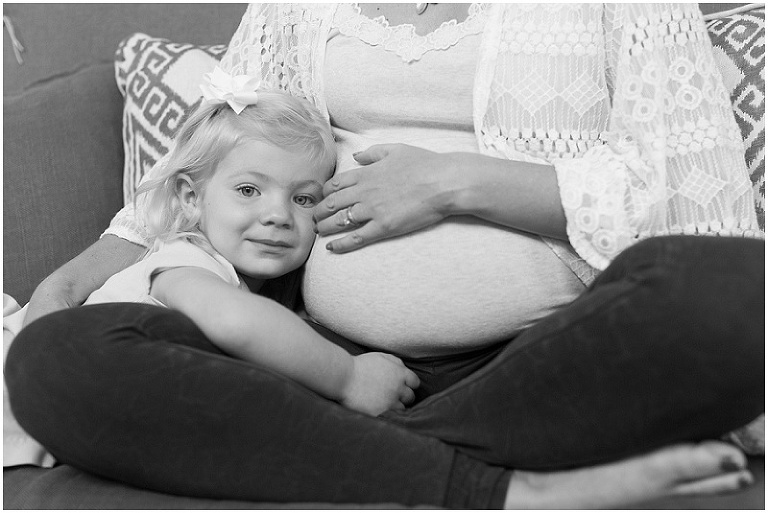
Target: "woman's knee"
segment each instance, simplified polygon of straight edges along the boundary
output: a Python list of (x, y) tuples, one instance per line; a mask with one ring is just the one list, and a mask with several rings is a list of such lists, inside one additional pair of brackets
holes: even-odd
[(50, 417), (56, 414), (57, 410), (72, 404), (66, 395), (72, 392), (74, 383), (83, 376), (74, 375), (73, 354), (80, 358), (87, 358), (91, 345), (87, 343), (87, 337), (81, 336), (77, 327), (81, 322), (82, 315), (78, 315), (77, 308), (52, 313), (33, 322), (26, 327), (16, 336), (11, 344), (6, 357), (4, 373), (11, 408), (20, 425), (36, 439), (44, 444), (53, 428)]
[(141, 336), (141, 326), (151, 323), (154, 316), (162, 316), (165, 309), (148, 305), (125, 303), (113, 303), (87, 306), (57, 311), (36, 320), (23, 329), (14, 339), (8, 357), (8, 366), (11, 372), (50, 360), (57, 360), (63, 364), (68, 360), (68, 355), (75, 353), (81, 355), (88, 352), (93, 348), (104, 348), (115, 342), (129, 338)]
[(216, 353), (220, 353), (185, 315), (167, 309), (148, 305), (128, 303), (116, 303), (85, 306), (55, 312), (36, 320), (22, 330), (13, 341), (6, 357), (5, 376), (11, 404), (22, 426), (27, 428), (24, 420), (37, 418), (36, 408), (52, 406), (63, 401), (77, 401), (73, 396), (79, 390), (88, 394), (94, 393), (98, 380), (106, 381), (146, 367), (147, 359), (172, 345), (185, 345)]
[(34, 388), (27, 382), (33, 380), (38, 383), (43, 383), (50, 375), (65, 366), (72, 354), (82, 355), (88, 351), (92, 341), (104, 341), (108, 338), (114, 309), (101, 307), (94, 309), (84, 307), (57, 311), (42, 317), (29, 324), (14, 339), (6, 357), (5, 375), (12, 399), (17, 393), (26, 392)]
[[(607, 281), (627, 280), (641, 284), (659, 297), (679, 301), (684, 299), (683, 304), (709, 303), (713, 299), (726, 300), (738, 306), (732, 313), (763, 313), (765, 269), (764, 243), (758, 240), (732, 237), (667, 236), (644, 239), (621, 253), (596, 281), (596, 287)], [(727, 310), (729, 305), (720, 305)]]
[(656, 350), (699, 358), (717, 360), (724, 373), (740, 372), (742, 376), (734, 378), (734, 382), (757, 380), (762, 382), (764, 371), (765, 289), (764, 242), (752, 239), (723, 237), (670, 236), (652, 238), (639, 242), (619, 256), (596, 282), (596, 287), (607, 282), (622, 282), (633, 291), (626, 315), (634, 318), (645, 327), (642, 331), (655, 336), (646, 342)]

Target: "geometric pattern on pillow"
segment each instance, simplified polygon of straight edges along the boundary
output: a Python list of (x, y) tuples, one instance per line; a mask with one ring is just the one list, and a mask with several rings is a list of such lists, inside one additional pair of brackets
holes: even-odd
[(174, 136), (188, 113), (196, 106), (201, 97), (200, 85), (204, 74), (212, 71), (227, 49), (227, 45), (204, 46), (172, 43), (166, 39), (155, 38), (139, 32), (123, 40), (116, 51), (115, 72), (117, 85), (124, 98), (123, 121), (123, 143), (125, 156), (123, 178), (123, 194), (125, 204), (133, 201), (135, 191), (142, 177), (161, 158), (170, 150)]
[(723, 76), (724, 83), (729, 91), (736, 120), (740, 128), (745, 145), (745, 159), (753, 186), (757, 215), (761, 229), (765, 230), (765, 7), (761, 7), (741, 13), (717, 18), (706, 24), (713, 47), (716, 61)]

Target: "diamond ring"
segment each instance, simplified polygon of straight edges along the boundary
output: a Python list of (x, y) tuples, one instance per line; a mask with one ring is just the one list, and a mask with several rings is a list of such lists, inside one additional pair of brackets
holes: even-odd
[(344, 225), (346, 226), (359, 224), (357, 220), (354, 217), (351, 211), (352, 206), (346, 209), (346, 218), (344, 221)]

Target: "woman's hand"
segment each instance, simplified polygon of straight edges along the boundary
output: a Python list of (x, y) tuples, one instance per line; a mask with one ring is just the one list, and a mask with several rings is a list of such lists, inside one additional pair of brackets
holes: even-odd
[(380, 240), (410, 233), (439, 222), (448, 216), (453, 194), (446, 185), (449, 171), (453, 165), (452, 154), (442, 154), (402, 144), (376, 145), (354, 155), (357, 162), (364, 166), (336, 175), (324, 185), (325, 198), (315, 209), (318, 233), (326, 236), (346, 231), (344, 236), (330, 242), (326, 247), (337, 254), (355, 250)]
[(419, 378), (403, 364), (400, 359), (392, 355), (384, 353), (373, 352), (363, 354), (353, 357), (353, 365), (349, 381), (342, 395), (341, 404), (348, 408), (375, 416), (391, 409), (404, 409), (406, 405), (413, 403), (415, 396), (413, 390), (419, 387)]
[(562, 239), (566, 239), (566, 221), (560, 198), (555, 170), (553, 165), (509, 160), (468, 152), (438, 153), (402, 144), (386, 144), (373, 146), (353, 156), (362, 166), (335, 176), (324, 185), (325, 199), (314, 209), (318, 233), (325, 236), (345, 232), (342, 236), (328, 243), (326, 247), (335, 253), (343, 253), (355, 250), (380, 240), (410, 233), (435, 224), (452, 215), (469, 215), (500, 226)]

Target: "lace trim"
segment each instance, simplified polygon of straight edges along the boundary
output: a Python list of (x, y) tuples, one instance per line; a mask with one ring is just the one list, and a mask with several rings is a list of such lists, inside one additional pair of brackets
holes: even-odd
[(683, 46), (690, 41), (701, 41), (707, 32), (703, 19), (694, 12), (684, 12), (678, 8), (671, 10), (666, 10), (662, 12), (654, 11), (650, 12), (650, 19), (641, 15), (634, 23), (628, 26), (624, 37), (629, 40), (630, 55), (638, 55), (646, 50), (652, 50), (656, 47), (672, 46), (676, 45)]
[[(751, 238), (765, 241), (765, 234), (753, 226), (749, 220), (745, 219), (740, 222), (738, 226), (727, 228), (718, 228), (719, 222), (712, 226), (705, 224), (698, 226), (681, 227), (677, 226), (651, 232), (645, 232), (638, 235), (636, 241), (652, 237), (672, 235), (682, 235), (717, 236)], [(598, 237), (591, 238), (586, 234), (575, 229), (568, 228), (567, 230), (570, 242), (579, 255), (590, 265), (599, 270), (604, 270), (620, 251), (611, 251), (607, 258), (595, 248), (594, 244), (609, 243), (613, 248), (613, 241), (604, 241)], [(603, 229), (601, 236), (608, 237), (610, 233)]]
[(337, 11), (333, 25), (345, 36), (355, 37), (372, 46), (379, 46), (398, 55), (407, 63), (418, 60), (426, 53), (433, 50), (444, 50), (456, 45), (464, 36), (482, 33), (486, 20), (485, 11), (482, 4), (475, 3), (470, 6), (467, 19), (459, 23), (455, 19), (443, 23), (435, 30), (424, 36), (416, 34), (414, 24), (405, 24), (390, 26), (384, 15), (372, 19), (362, 14), (359, 4), (342, 4)]
[(531, 21), (526, 21), (522, 17), (507, 16), (503, 24), (503, 36), (499, 46), (500, 52), (548, 55), (554, 56), (563, 55), (567, 56), (572, 54), (577, 56), (590, 55), (596, 55), (604, 45), (604, 38), (601, 26), (594, 20), (572, 22), (555, 19), (555, 21), (536, 24)]
[[(642, 169), (647, 166), (643, 161), (636, 145), (626, 137), (595, 150), (581, 159), (566, 159), (554, 161), (563, 207), (566, 215), (568, 239), (575, 250), (590, 266), (603, 270), (619, 252), (638, 240), (661, 235), (707, 235), (736, 236), (765, 239), (749, 209), (723, 209), (719, 219), (696, 219), (692, 216), (670, 222), (668, 227), (652, 220), (655, 211), (653, 197), (660, 197), (654, 189), (659, 182)], [(727, 182), (702, 170), (695, 169), (679, 185), (666, 188), (666, 203), (671, 209), (675, 205), (674, 197), (678, 195), (705, 209), (717, 196), (730, 187)], [(639, 189), (626, 180), (625, 167), (635, 175), (643, 175), (649, 191)], [(725, 193), (732, 198), (740, 198), (749, 191), (750, 185), (733, 184), (731, 191)], [(625, 210), (623, 206), (631, 196), (631, 208)]]
[(603, 135), (596, 130), (584, 131), (576, 131), (546, 129), (518, 128), (502, 129), (498, 127), (484, 127), (481, 131), (482, 141), (488, 146), (494, 147), (509, 146), (522, 153), (547, 160), (555, 158), (575, 158), (582, 155), (593, 147), (604, 144)]
[(692, 153), (698, 153), (704, 150), (712, 150), (718, 147), (728, 147), (738, 151), (743, 148), (740, 134), (736, 126), (727, 126), (715, 118), (711, 121), (705, 118), (699, 118), (697, 122), (687, 121), (681, 126), (676, 122), (672, 125), (670, 134), (664, 139), (655, 138), (652, 144), (656, 150), (665, 145), (667, 157)]

